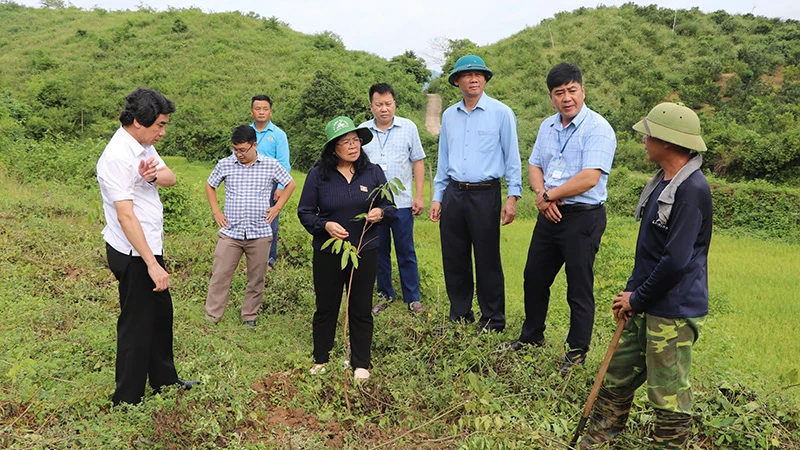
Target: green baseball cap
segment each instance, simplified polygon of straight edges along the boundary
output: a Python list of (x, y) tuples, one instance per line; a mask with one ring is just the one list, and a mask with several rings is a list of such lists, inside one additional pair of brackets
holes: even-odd
[(702, 152), (707, 150), (706, 144), (701, 136), (701, 130), (699, 118), (695, 112), (681, 103), (668, 103), (660, 103), (650, 111), (648, 115), (633, 126), (634, 130), (652, 137), (681, 146), (688, 149)]
[(486, 65), (483, 59), (475, 55), (465, 55), (457, 60), (454, 69), (448, 78), (448, 81), (451, 85), (456, 86), (455, 81), (458, 73), (468, 71), (481, 71), (485, 72), (485, 76), (487, 83), (492, 77), (493, 73)]
[(370, 130), (366, 128), (357, 128), (352, 120), (345, 116), (338, 116), (327, 123), (325, 130), (327, 141), (323, 147), (323, 153), (329, 151), (334, 141), (338, 138), (353, 131), (357, 133), (362, 142), (362, 145), (366, 145), (372, 140), (373, 136)]

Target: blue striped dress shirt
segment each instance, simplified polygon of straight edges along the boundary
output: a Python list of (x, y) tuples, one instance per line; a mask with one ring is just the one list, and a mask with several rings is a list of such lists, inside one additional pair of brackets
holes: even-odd
[[(559, 113), (545, 119), (541, 125), (528, 164), (541, 168), (544, 173), (545, 189), (552, 189), (561, 185), (584, 169), (600, 169), (602, 173), (598, 183), (591, 189), (579, 195), (562, 199), (567, 204), (581, 203), (592, 204), (601, 204), (607, 201), (607, 183), (616, 148), (616, 136), (610, 124), (600, 115), (584, 104), (577, 116), (566, 127), (562, 126)], [(552, 170), (557, 165), (558, 169)]]

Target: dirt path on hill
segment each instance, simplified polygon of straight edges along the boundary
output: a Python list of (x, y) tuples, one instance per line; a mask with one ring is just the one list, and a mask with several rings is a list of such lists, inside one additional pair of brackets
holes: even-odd
[(425, 124), (427, 130), (434, 136), (438, 136), (440, 132), (441, 124), (440, 122), (442, 110), (442, 102), (439, 94), (427, 94), (427, 99), (428, 99)]

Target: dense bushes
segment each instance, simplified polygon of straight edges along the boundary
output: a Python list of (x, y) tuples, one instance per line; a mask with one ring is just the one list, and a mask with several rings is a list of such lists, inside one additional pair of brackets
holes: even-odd
[[(708, 175), (714, 204), (714, 225), (719, 228), (728, 229), (739, 229), (763, 238), (780, 239), (790, 242), (800, 242), (800, 189), (775, 186), (767, 182), (759, 181), (732, 183)], [(613, 214), (633, 215), (641, 192), (650, 176), (640, 173), (632, 172), (625, 168), (615, 168), (609, 178), (609, 199), (607, 205), (608, 210)]]

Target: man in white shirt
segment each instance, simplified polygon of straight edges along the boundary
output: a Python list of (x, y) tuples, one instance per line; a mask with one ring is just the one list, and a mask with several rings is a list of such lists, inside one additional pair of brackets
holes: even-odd
[(120, 114), (121, 125), (107, 145), (97, 164), (97, 176), (102, 195), (106, 226), (103, 230), (109, 267), (119, 282), (119, 290), (121, 311), (117, 324), (116, 388), (111, 400), (116, 405), (123, 402), (135, 404), (141, 401), (148, 376), (151, 387), (158, 392), (162, 386), (177, 385), (188, 390), (197, 381), (183, 381), (179, 379), (173, 361), (172, 337), (173, 308), (169, 291), (170, 279), (163, 262), (163, 208), (156, 188), (173, 186), (176, 181), (175, 175), (165, 164), (153, 147), (164, 135), (169, 116), (175, 109), (172, 102), (156, 91), (139, 88), (127, 96), (125, 108)]

